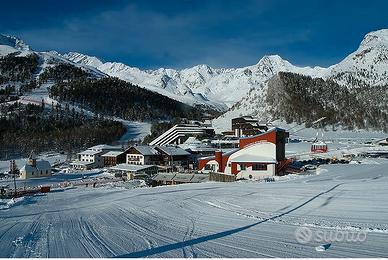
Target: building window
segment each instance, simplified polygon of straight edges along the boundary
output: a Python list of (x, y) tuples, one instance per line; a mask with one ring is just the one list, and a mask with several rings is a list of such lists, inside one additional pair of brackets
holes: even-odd
[(215, 171), (215, 165), (213, 164), (206, 164), (205, 166), (205, 170), (211, 171)]
[(246, 169), (246, 165), (242, 164), (241, 166), (240, 164), (240, 169), (241, 171), (245, 171)]
[(267, 169), (267, 164), (253, 164), (252, 169), (254, 171), (266, 171)]

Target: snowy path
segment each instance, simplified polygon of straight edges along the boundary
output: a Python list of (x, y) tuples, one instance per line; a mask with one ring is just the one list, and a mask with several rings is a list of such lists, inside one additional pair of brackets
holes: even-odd
[[(298, 179), (268, 183), (215, 183), (193, 184), (129, 190), (104, 188), (99, 189), (81, 188), (27, 199), (23, 204), (6, 210), (0, 210), (0, 257), (111, 257), (115, 256), (130, 257), (343, 257), (386, 257), (388, 253), (386, 245), (388, 238), (388, 203), (387, 198), (388, 170), (388, 160), (379, 160), (380, 164), (368, 165), (325, 165), (318, 176), (304, 176)], [(323, 252), (317, 252), (314, 248), (320, 243), (312, 242), (301, 244), (296, 241), (294, 233), (299, 226), (306, 226), (314, 230), (349, 230), (368, 231), (366, 241), (361, 243), (334, 242), (330, 248)]]

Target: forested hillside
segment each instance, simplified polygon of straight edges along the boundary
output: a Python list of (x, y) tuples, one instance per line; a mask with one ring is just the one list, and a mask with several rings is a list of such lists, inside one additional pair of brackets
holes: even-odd
[(38, 66), (38, 57), (36, 54), (32, 54), (25, 56), (18, 57), (13, 54), (10, 54), (3, 57), (0, 56), (0, 85), (12, 81), (16, 81), (23, 82), (32, 80), (33, 73), (35, 72)]
[(278, 117), (287, 121), (288, 123), (295, 122), (301, 123), (306, 122), (308, 127), (311, 123), (321, 117), (326, 117), (323, 123), (326, 125), (341, 125), (350, 129), (358, 128), (361, 129), (371, 129), (388, 131), (388, 86), (379, 86), (371, 87), (366, 85), (347, 88), (339, 85), (333, 81), (310, 77), (292, 73), (281, 72), (269, 81), (268, 86), (267, 101), (271, 108), (271, 113), (275, 118)]
[(79, 113), (67, 106), (63, 109), (58, 106), (54, 106), (49, 109), (45, 107), (43, 103), (41, 106), (31, 104), (25, 105), (17, 103), (6, 105), (4, 104), (0, 106), (0, 159), (4, 159), (11, 156), (26, 156), (33, 150), (36, 152), (52, 151), (77, 152), (82, 149), (101, 143), (109, 143), (118, 139), (126, 130), (124, 126), (119, 122), (105, 119), (101, 117), (88, 118), (83, 113)]
[(57, 100), (71, 102), (89, 110), (97, 112), (105, 115), (116, 116), (125, 119), (130, 120), (149, 121), (161, 119), (185, 118), (196, 119), (200, 119), (202, 115), (203, 111), (171, 99), (167, 97), (131, 84), (127, 82), (115, 78), (89, 79), (84, 78), (68, 81), (70, 82), (59, 82), (50, 88), (50, 96)]

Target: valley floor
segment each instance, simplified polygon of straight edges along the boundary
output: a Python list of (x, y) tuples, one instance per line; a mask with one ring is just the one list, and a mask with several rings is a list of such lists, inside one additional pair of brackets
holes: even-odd
[[(388, 160), (376, 160), (377, 164), (343, 165), (322, 165), (319, 175), (284, 178), (272, 183), (245, 182), (192, 184), (151, 188), (128, 189), (116, 188), (80, 188), (26, 198), (17, 205), (5, 210), (0, 210), (0, 257), (111, 257), (115, 256), (128, 257), (386, 257), (388, 253), (386, 245), (388, 238), (388, 190)], [(362, 242), (331, 242), (330, 248), (320, 253), (314, 248), (325, 243), (312, 241), (303, 244), (296, 241), (295, 232), (299, 227), (308, 227), (312, 232), (325, 231), (364, 232), (367, 238)]]

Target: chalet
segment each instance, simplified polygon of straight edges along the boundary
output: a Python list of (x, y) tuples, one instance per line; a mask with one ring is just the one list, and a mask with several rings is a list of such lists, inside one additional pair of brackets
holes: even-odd
[(162, 161), (161, 165), (163, 165), (167, 167), (181, 167), (187, 169), (190, 161), (191, 155), (190, 153), (179, 147), (171, 146), (157, 146), (156, 145), (155, 150), (157, 150), (161, 156), (161, 161)]
[(239, 148), (230, 151), (225, 153), (221, 151), (216, 151), (214, 156), (202, 158), (199, 161), (199, 170), (203, 172), (216, 172), (236, 175), (237, 178), (252, 179), (258, 180), (273, 176), (281, 173), (289, 162), (285, 157), (285, 142), (287, 135), (284, 129), (274, 128), (266, 132), (255, 136), (250, 137), (240, 138), (239, 143)]
[(104, 164), (104, 167), (110, 166), (114, 166), (118, 164), (121, 164), (126, 163), (126, 159), (127, 151), (110, 151), (102, 155), (103, 160)]
[(127, 164), (142, 165), (157, 165), (159, 164), (161, 160), (160, 153), (152, 146), (147, 146), (143, 145), (141, 146), (134, 146), (130, 148), (127, 150), (126, 159)]
[(34, 154), (32, 154), (28, 159), (26, 164), (20, 169), (20, 178), (23, 179), (37, 178), (42, 177), (46, 177), (51, 176), (52, 172), (51, 171), (51, 166), (49, 162), (45, 160), (37, 160)]

